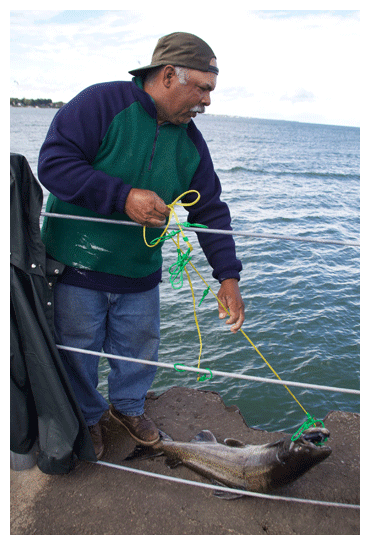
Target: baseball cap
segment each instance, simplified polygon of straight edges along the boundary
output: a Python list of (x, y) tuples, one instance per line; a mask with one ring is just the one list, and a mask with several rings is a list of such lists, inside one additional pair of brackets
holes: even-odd
[(216, 57), (213, 51), (208, 44), (198, 37), (192, 34), (181, 32), (175, 32), (159, 39), (152, 56), (152, 60), (150, 65), (129, 71), (129, 73), (135, 76), (143, 75), (151, 69), (169, 64), (175, 66), (179, 66), (206, 72), (211, 72), (218, 74), (219, 71), (217, 67), (210, 65), (211, 59)]

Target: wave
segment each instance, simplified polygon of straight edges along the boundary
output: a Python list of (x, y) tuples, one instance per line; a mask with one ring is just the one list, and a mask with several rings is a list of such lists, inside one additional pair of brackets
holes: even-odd
[(289, 170), (285, 171), (273, 170), (266, 169), (250, 168), (242, 166), (235, 166), (227, 169), (223, 168), (216, 168), (218, 174), (226, 174), (243, 172), (252, 174), (281, 177), (294, 177), (313, 178), (334, 179), (347, 180), (360, 181), (360, 175), (348, 173), (330, 172), (302, 171), (293, 171)]

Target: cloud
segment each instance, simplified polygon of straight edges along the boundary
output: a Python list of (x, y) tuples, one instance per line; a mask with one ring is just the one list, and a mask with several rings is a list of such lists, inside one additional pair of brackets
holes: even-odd
[(11, 12), (11, 52), (10, 91), (30, 98), (47, 97), (55, 101), (67, 101), (85, 87), (97, 82), (131, 78), (127, 71), (150, 62), (151, 55), (159, 37), (176, 30), (191, 32), (200, 36), (210, 44), (217, 56), (220, 74), (209, 112), (263, 118), (304, 120), (308, 117), (336, 124), (359, 124), (361, 112), (359, 98), (361, 66), (359, 20), (359, 12), (315, 11), (249, 11), (239, 7), (238, 11), (215, 7), (207, 13), (199, 10), (196, 18), (192, 9), (183, 11), (179, 17), (177, 8), (165, 10), (111, 10), (17, 11)]
[(315, 95), (311, 92), (304, 89), (299, 89), (289, 96), (286, 94), (281, 97), (280, 100), (286, 100), (294, 104), (298, 102), (311, 102), (315, 101)]
[(217, 89), (217, 93), (222, 100), (233, 101), (241, 97), (245, 98), (249, 98), (254, 96), (253, 92), (248, 91), (247, 87), (241, 86), (236, 86), (234, 87), (222, 87), (222, 90)]
[(18, 25), (27, 26), (43, 21), (49, 21), (58, 14), (63, 13), (63, 11), (53, 10), (15, 10), (10, 12), (11, 22), (12, 25)]
[[(16, 24), (12, 27), (11, 70), (11, 79), (19, 81), (24, 93), (31, 92), (34, 96), (29, 98), (52, 93), (54, 100), (69, 100), (82, 89), (98, 81), (106, 81), (127, 78), (127, 70), (136, 67), (139, 59), (150, 55), (147, 44), (150, 43), (150, 35), (146, 34), (145, 39), (136, 30), (137, 16), (129, 12), (101, 12), (99, 16), (83, 17), (76, 11), (67, 13), (52, 12), (52, 18), (42, 17), (37, 13), (16, 14)], [(152, 41), (155, 45), (155, 37)]]

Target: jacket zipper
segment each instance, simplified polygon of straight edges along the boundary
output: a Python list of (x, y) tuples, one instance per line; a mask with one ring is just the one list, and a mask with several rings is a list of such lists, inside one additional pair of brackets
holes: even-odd
[(159, 134), (160, 125), (157, 124), (154, 140), (153, 144), (152, 151), (150, 158), (149, 165), (149, 171), (151, 170), (156, 146)]

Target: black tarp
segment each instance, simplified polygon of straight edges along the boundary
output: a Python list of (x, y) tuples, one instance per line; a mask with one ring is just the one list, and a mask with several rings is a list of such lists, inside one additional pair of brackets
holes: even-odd
[(11, 339), (10, 356), (11, 363), (10, 378), (11, 387), (10, 394), (10, 450), (18, 454), (27, 454), (37, 440), (39, 445), (37, 463), (41, 471), (48, 474), (67, 474), (74, 466), (76, 457), (81, 460), (97, 461), (88, 429), (69, 382), (53, 337), (53, 287), (64, 266), (47, 257), (40, 235), (40, 215), (43, 198), (41, 186), (33, 175), (27, 160), (20, 154), (10, 154), (10, 242), (11, 258), (10, 262), (11, 302), (10, 335)]

